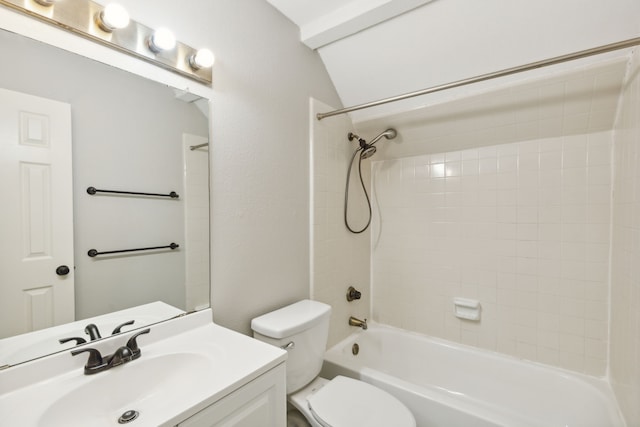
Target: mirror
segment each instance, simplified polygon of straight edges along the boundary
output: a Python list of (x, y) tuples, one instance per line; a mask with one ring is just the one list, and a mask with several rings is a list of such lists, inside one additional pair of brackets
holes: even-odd
[[(0, 45), (4, 58), (10, 58), (0, 76), (0, 88), (70, 104), (71, 115), (72, 154), (73, 256), (70, 275), (51, 277), (52, 282), (73, 279), (72, 318), (76, 325), (85, 325), (84, 319), (103, 318), (114, 311), (119, 313), (101, 326), (96, 323), (103, 337), (111, 335), (113, 324), (129, 320), (130, 308), (155, 303), (163, 305), (157, 318), (144, 313), (139, 321), (122, 329), (126, 331), (185, 312), (209, 307), (209, 242), (208, 101), (78, 55), (0, 29)], [(46, 303), (48, 297), (39, 288), (13, 305), (28, 304), (15, 316), (2, 309), (0, 316), (3, 325), (17, 325), (26, 318), (27, 329), (17, 326), (13, 329), (20, 333), (41, 329), (54, 317)], [(2, 353), (16, 352), (11, 347), (17, 340), (24, 344), (30, 336), (44, 334), (40, 331), (15, 336), (8, 326), (0, 337), (0, 366), (10, 365), (71, 347), (75, 341), (62, 346), (56, 341), (76, 333), (51, 322), (64, 336), (55, 336), (53, 348), (28, 355), (23, 359), (2, 360)], [(160, 194), (177, 193), (178, 197), (97, 192), (93, 196), (86, 191), (90, 187), (107, 190)], [(0, 278), (0, 289), (21, 282), (24, 278), (11, 274)], [(32, 127), (29, 120), (26, 133), (42, 134), (44, 128)], [(175, 242), (179, 247), (134, 251), (129, 250), (167, 246)], [(100, 252), (127, 251), (89, 256), (90, 249)], [(90, 340), (83, 327), (75, 336)], [(20, 247), (20, 241), (6, 243)], [(0, 149), (0, 157), (9, 151)]]

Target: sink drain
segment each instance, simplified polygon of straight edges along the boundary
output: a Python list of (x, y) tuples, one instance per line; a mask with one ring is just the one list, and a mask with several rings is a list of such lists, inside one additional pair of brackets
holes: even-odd
[(118, 422), (120, 424), (125, 424), (135, 420), (139, 415), (139, 412), (134, 410), (129, 410), (125, 412), (119, 417)]

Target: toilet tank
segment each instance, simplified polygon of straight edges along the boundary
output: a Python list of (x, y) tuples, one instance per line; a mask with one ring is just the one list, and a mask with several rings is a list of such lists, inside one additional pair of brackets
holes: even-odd
[(322, 365), (328, 336), (331, 307), (325, 303), (309, 300), (303, 300), (253, 319), (251, 323), (254, 338), (288, 350), (288, 357), (286, 362), (287, 384), (287, 394), (293, 393), (306, 385), (319, 375)]

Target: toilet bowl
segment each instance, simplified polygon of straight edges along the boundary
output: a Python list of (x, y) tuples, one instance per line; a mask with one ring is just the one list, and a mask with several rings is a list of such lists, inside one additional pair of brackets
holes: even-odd
[(396, 398), (384, 391), (365, 382), (342, 376), (338, 376), (331, 380), (317, 377), (314, 381), (299, 391), (288, 396), (288, 400), (301, 412), (313, 427), (344, 427), (348, 426), (387, 427), (415, 427), (415, 420), (411, 412)]
[(412, 413), (397, 398), (374, 386), (359, 380), (338, 376), (331, 380), (319, 377), (327, 340), (331, 307), (318, 301), (304, 300), (253, 319), (251, 325), (255, 338), (287, 350), (288, 356), (286, 364), (288, 401), (301, 412), (313, 427), (415, 427), (416, 423)]

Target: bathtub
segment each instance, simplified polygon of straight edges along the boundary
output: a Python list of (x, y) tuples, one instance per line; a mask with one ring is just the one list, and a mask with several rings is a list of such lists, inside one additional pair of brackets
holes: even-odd
[[(612, 427), (625, 426), (610, 388), (605, 381), (487, 351), (373, 323), (368, 330), (355, 333), (326, 352), (322, 375), (326, 378), (342, 375), (363, 380), (385, 390), (400, 399), (414, 414), (418, 427), (574, 427)], [(359, 353), (354, 355), (351, 350), (355, 343), (359, 346)]]

